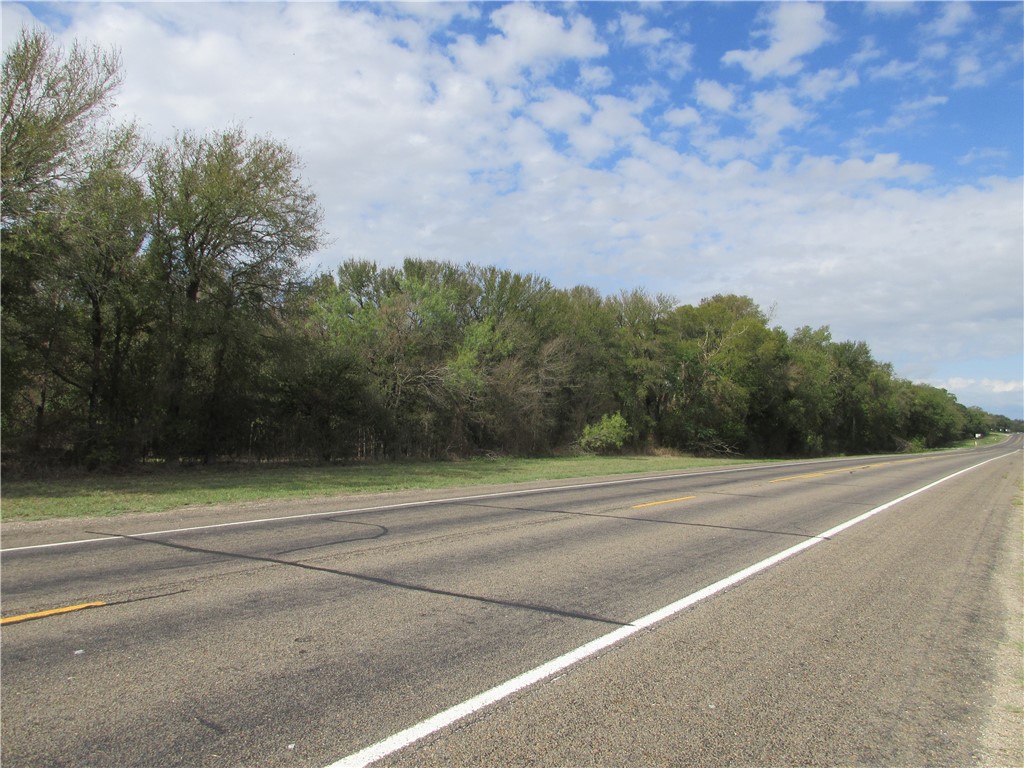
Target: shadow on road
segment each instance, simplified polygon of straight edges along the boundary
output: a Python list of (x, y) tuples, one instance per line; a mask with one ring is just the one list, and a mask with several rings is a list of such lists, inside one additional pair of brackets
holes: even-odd
[[(562, 609), (538, 604), (506, 600), (436, 588), (351, 572), (268, 556), (254, 555), (186, 545), (144, 536), (98, 531), (86, 531), (91, 534), (121, 538), (142, 544), (163, 547), (193, 553), (219, 556), (227, 558), (272, 564), (339, 576), (359, 581), (388, 587), (512, 608), (537, 612), (560, 617), (623, 626), (629, 623), (582, 612)], [(383, 532), (371, 538), (381, 538)]]

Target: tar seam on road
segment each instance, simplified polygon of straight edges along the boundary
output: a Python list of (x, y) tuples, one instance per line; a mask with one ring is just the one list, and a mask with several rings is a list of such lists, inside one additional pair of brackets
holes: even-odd
[(757, 574), (898, 504), (958, 476), (996, 460), (1015, 455), (1014, 451), (981, 462), (951, 474), (865, 512), (814, 537), (810, 538), (752, 565), (662, 608), (520, 675), (331, 764), (326, 768), (363, 768), (438, 731), (553, 675), (679, 613), (684, 610)]

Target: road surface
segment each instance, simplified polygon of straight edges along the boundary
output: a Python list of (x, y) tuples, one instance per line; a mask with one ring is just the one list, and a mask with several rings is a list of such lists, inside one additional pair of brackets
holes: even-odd
[[(996, 586), (1020, 557), (1021, 436), (999, 446), (955, 453), (831, 460), (464, 492), (453, 498), (366, 500), (359, 507), (247, 508), (226, 512), (230, 525), (160, 516), (3, 527), (2, 763), (8, 766), (191, 766), (466, 765), (952, 765), (1016, 763), (1021, 744), (1012, 736), (993, 749), (985, 734), (1006, 709), (997, 692), (1015, 605)], [(475, 712), (466, 702), (502, 690)], [(566, 659), (546, 676), (543, 665)]]

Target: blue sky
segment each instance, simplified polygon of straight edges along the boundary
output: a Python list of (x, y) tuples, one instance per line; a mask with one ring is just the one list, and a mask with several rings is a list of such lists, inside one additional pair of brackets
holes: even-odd
[(1024, 416), (1024, 191), (1023, 3), (408, 3), (2, 3), (5, 47), (23, 24), (42, 24), (66, 42), (77, 39), (121, 48), (126, 76), (116, 116), (134, 118), (158, 142), (182, 129), (208, 131), (237, 124), (284, 141), (305, 159), (304, 173), (323, 205), (330, 244), (310, 262), (311, 269), (332, 269), (351, 256), (394, 265), (409, 256), (505, 266), (546, 276), (559, 286), (592, 285), (607, 295), (638, 287), (688, 303), (724, 291), (752, 296), (784, 328), (830, 325), (835, 339), (863, 340), (901, 376), (947, 388), (963, 403), (1016, 417)]

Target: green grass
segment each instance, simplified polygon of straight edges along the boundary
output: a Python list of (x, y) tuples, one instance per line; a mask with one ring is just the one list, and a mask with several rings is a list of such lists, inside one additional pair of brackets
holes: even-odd
[(1008, 439), (1010, 436), (1004, 433), (993, 432), (988, 434), (982, 438), (976, 440), (972, 438), (963, 440), (952, 444), (948, 449), (971, 448), (969, 447), (992, 445), (1000, 443)]
[[(347, 466), (243, 465), (178, 468), (155, 467), (119, 475), (77, 473), (44, 479), (4, 478), (0, 490), (0, 518), (6, 521), (78, 517), (99, 517), (130, 513), (148, 513), (186, 507), (422, 489), (456, 488), (469, 486), (673, 470), (737, 463), (742, 460), (663, 456), (584, 456), (543, 459), (500, 458), (442, 462), (407, 462), (351, 465)], [(1000, 442), (1007, 436), (994, 433), (977, 442), (983, 444)], [(957, 447), (973, 447), (974, 440), (967, 440)]]
[(0, 491), (0, 515), (4, 521), (80, 517), (99, 517), (130, 513), (150, 513), (185, 507), (318, 497), (419, 489), (439, 489), (491, 484), (662, 471), (740, 463), (736, 460), (705, 459), (677, 456), (585, 456), (549, 459), (481, 459), (446, 462), (420, 462), (312, 467), (285, 465), (250, 465), (170, 469), (160, 468), (117, 475), (78, 474), (46, 479), (4, 478)]

